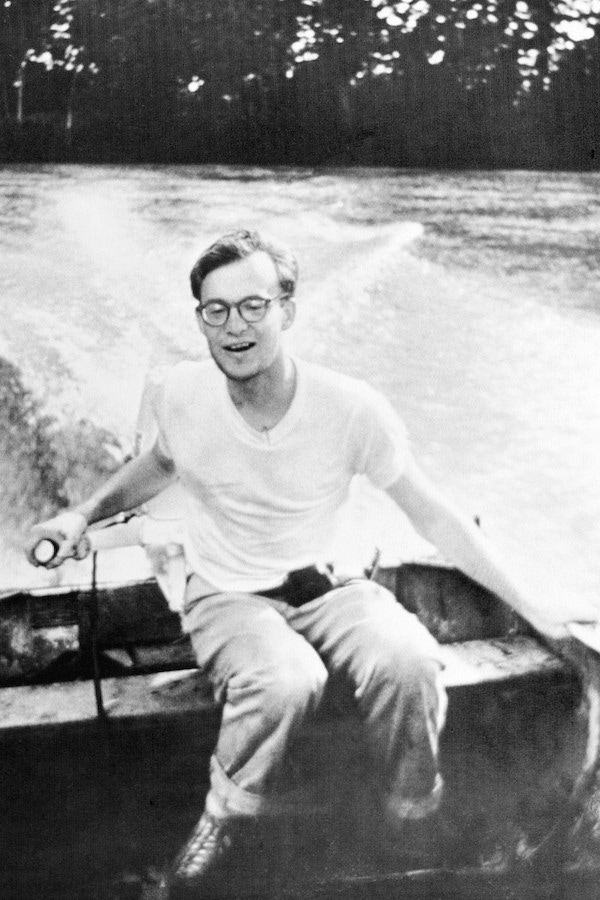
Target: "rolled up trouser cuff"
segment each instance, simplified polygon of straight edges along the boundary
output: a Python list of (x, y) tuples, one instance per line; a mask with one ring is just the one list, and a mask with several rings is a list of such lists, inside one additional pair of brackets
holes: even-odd
[(316, 811), (316, 805), (302, 796), (300, 791), (296, 792), (292, 791), (276, 796), (268, 796), (252, 793), (239, 787), (228, 777), (215, 756), (210, 761), (210, 788), (205, 805), (206, 811), (216, 818), (234, 818), (262, 816), (276, 816), (293, 813), (302, 815)]

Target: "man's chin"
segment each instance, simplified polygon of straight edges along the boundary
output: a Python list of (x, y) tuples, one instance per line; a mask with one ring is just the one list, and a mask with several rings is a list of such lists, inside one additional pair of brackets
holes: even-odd
[(222, 373), (230, 380), (238, 382), (244, 382), (249, 381), (256, 377), (259, 373), (255, 366), (251, 366), (247, 363), (240, 362), (238, 363), (234, 360), (224, 360), (213, 355), (213, 360)]

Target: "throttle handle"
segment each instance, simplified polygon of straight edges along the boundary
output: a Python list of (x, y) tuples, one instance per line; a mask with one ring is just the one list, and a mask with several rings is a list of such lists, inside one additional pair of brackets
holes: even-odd
[[(59, 543), (49, 538), (42, 538), (33, 549), (33, 555), (36, 561), (41, 565), (46, 566), (55, 559), (59, 551), (60, 547)], [(90, 539), (87, 535), (83, 535), (78, 544), (72, 556), (74, 558), (78, 560), (82, 560), (89, 554), (91, 547)]]

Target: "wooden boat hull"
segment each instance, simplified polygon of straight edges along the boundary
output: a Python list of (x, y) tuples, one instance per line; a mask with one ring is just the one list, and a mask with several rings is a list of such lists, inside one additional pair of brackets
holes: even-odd
[[(153, 687), (154, 672), (180, 669), (193, 662), (176, 622), (151, 584), (71, 597), (43, 595), (15, 595), (10, 598), (11, 619), (35, 646), (43, 631), (43, 654), (13, 661), (0, 694), (4, 726), (1, 730), (0, 782), (4, 786), (0, 832), (6, 860), (0, 871), (0, 896), (5, 900), (38, 896), (103, 900), (152, 893), (152, 873), (169, 861), (200, 814), (207, 786), (208, 761), (221, 718), (199, 674)], [(333, 716), (326, 712), (301, 738), (290, 757), (290, 814), (278, 824), (279, 841), (289, 856), (281, 874), (254, 896), (374, 898), (411, 897), (549, 897), (567, 878), (578, 890), (572, 896), (591, 898), (600, 853), (594, 833), (598, 793), (593, 789), (577, 819), (557, 831), (586, 751), (587, 723), (581, 712), (581, 678), (551, 653), (535, 660), (528, 644), (529, 666), (497, 678), (460, 676), (449, 687), (450, 703), (440, 756), (446, 785), (444, 811), (454, 834), (452, 857), (444, 871), (417, 874), (385, 867), (379, 859), (377, 810), (373, 802), (372, 775), (359, 724), (351, 715)], [(510, 658), (506, 635), (516, 623), (503, 607), (452, 569), (426, 566), (383, 575), (407, 606), (416, 610), (448, 648), (462, 649), (477, 639)], [(91, 680), (63, 680), (90, 668), (90, 644), (99, 646), (105, 675), (102, 688), (106, 717), (97, 718)], [(59, 643), (50, 653), (51, 628), (77, 628), (77, 648)], [(550, 834), (550, 853), (536, 858), (535, 848)], [(98, 629), (89, 629), (98, 614)]]

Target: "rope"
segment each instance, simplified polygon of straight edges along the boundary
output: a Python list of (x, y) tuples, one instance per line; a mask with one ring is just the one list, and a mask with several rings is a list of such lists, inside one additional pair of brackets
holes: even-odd
[(107, 717), (103, 699), (100, 667), (98, 649), (98, 615), (99, 611), (98, 602), (97, 579), (97, 551), (94, 551), (92, 557), (92, 580), (89, 612), (90, 642), (93, 676), (94, 691), (98, 718), (105, 721)]

